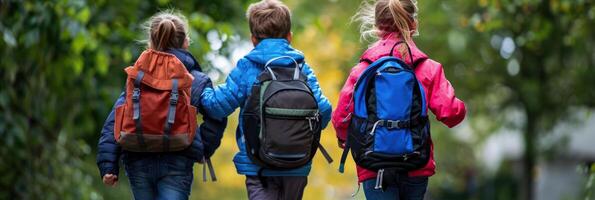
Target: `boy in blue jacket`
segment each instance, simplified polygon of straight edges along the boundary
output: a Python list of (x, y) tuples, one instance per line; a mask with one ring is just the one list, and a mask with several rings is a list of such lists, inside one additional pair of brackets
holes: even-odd
[[(313, 70), (304, 62), (304, 54), (290, 46), (291, 38), (291, 20), (289, 8), (277, 0), (265, 0), (250, 5), (247, 11), (247, 15), (252, 36), (252, 41), (255, 47), (252, 51), (238, 61), (237, 66), (230, 73), (225, 83), (213, 88), (205, 88), (202, 97), (202, 103), (208, 114), (215, 117), (225, 117), (231, 114), (236, 108), (240, 107), (240, 113), (244, 113), (244, 105), (253, 85), (256, 81), (258, 75), (263, 71), (265, 63), (273, 58), (284, 56), (289, 56), (302, 65), (302, 73), (307, 76), (307, 83), (311, 89), (318, 104), (321, 116), (323, 129), (328, 124), (332, 110), (331, 105), (327, 98), (323, 95)], [(258, 176), (260, 167), (253, 163), (246, 154), (244, 133), (242, 129), (243, 121), (240, 116), (236, 136), (237, 143), (240, 150), (233, 159), (238, 173), (246, 176), (246, 185), (249, 199), (301, 199), (307, 182), (307, 177), (311, 169), (311, 163), (297, 169), (280, 171), (265, 169), (261, 173), (267, 183), (262, 183)], [(270, 65), (294, 67), (292, 59), (277, 59)]]

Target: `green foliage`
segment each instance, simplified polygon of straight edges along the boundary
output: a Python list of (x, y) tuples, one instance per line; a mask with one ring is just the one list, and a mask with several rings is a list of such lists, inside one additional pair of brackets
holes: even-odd
[[(145, 36), (140, 25), (154, 13), (171, 8), (178, 9), (188, 18), (192, 43), (189, 48), (205, 69), (214, 72), (218, 71), (205, 58), (207, 53), (230, 56), (232, 39), (247, 40), (249, 32), (244, 13), (248, 2), (211, 0), (191, 1), (152, 0), (145, 1), (85, 0), (0, 0), (0, 153), (0, 199), (117, 199), (130, 194), (127, 187), (109, 188), (102, 187), (94, 161), (100, 129), (123, 85), (124, 78), (123, 67), (130, 65), (146, 46), (140, 42)], [(434, 121), (432, 128), (439, 172), (431, 179), (429, 191), (437, 199), (482, 199), (494, 196), (498, 199), (517, 198), (523, 178), (516, 177), (511, 161), (506, 161), (495, 174), (484, 173), (476, 151), (489, 135), (503, 128), (523, 131), (526, 136), (526, 159), (528, 172), (545, 151), (532, 141), (561, 121), (567, 120), (572, 109), (594, 108), (595, 62), (595, 4), (587, 0), (501, 0), (453, 1), (419, 0), (420, 36), (414, 38), (417, 45), (433, 59), (443, 64), (446, 75), (456, 89), (457, 96), (465, 101), (468, 109), (467, 122), (471, 130), (450, 130)], [(287, 4), (293, 11), (294, 36), (293, 45), (305, 53), (309, 63), (314, 67), (326, 95), (334, 102), (347, 74), (367, 45), (359, 36), (356, 25), (349, 22), (361, 1), (355, 0), (298, 0), (287, 0)], [(234, 139), (235, 117), (231, 121), (216, 159), (221, 184), (200, 184), (197, 178), (192, 188), (206, 198), (236, 199), (245, 197), (242, 177), (236, 175), (230, 160), (236, 150)], [(322, 161), (316, 161), (305, 198), (348, 198), (355, 183), (353, 171), (341, 176)], [(221, 48), (212, 49), (206, 33), (217, 32), (223, 43)], [(325, 146), (335, 145), (333, 131), (329, 128), (322, 139)], [(454, 131), (471, 131), (471, 139), (463, 141), (454, 135)], [(593, 197), (592, 172), (585, 193)], [(510, 112), (521, 112), (521, 119), (510, 120)], [(331, 154), (338, 158), (340, 150), (332, 147)], [(124, 177), (119, 184), (128, 185)]]
[[(100, 128), (123, 84), (124, 78), (122, 69), (133, 62), (146, 45), (136, 41), (143, 39), (142, 23), (159, 10), (176, 8), (189, 17), (192, 39), (202, 45), (193, 45), (191, 50), (199, 59), (211, 50), (206, 39), (206, 32), (215, 31), (228, 36), (237, 34), (234, 23), (243, 17), (243, 4), (239, 2), (232, 4), (217, 0), (196, 2), (192, 1), (113, 1), (108, 0), (90, 1), (53, 0), (49, 1), (0, 1), (0, 56), (2, 61), (0, 73), (1, 80), (0, 101), (0, 171), (4, 175), (0, 179), (0, 199), (14, 198), (21, 199), (98, 199), (103, 198), (95, 186), (100, 182), (94, 163), (95, 150)], [(221, 53), (225, 54), (226, 45), (225, 41)]]
[[(541, 153), (536, 141), (540, 133), (548, 132), (560, 121), (568, 119), (572, 108), (593, 108), (595, 104), (595, 92), (589, 87), (595, 84), (595, 80), (590, 76), (595, 72), (593, 56), (595, 40), (593, 33), (595, 5), (587, 1), (493, 1), (481, 0), (477, 5), (467, 8), (466, 13), (471, 16), (463, 22), (476, 31), (470, 37), (475, 41), (472, 50), (482, 52), (488, 52), (490, 64), (483, 73), (474, 75), (479, 78), (470, 84), (477, 85), (495, 85), (506, 91), (506, 95), (500, 95), (495, 108), (499, 110), (513, 108), (522, 111), (525, 119), (518, 128), (524, 133), (525, 146), (523, 182), (525, 199), (532, 199), (532, 192), (526, 188), (533, 188), (534, 166)], [(483, 98), (490, 95), (493, 90), (483, 90), (485, 92), (473, 91), (474, 98)], [(474, 114), (492, 117), (492, 113), (478, 112)]]

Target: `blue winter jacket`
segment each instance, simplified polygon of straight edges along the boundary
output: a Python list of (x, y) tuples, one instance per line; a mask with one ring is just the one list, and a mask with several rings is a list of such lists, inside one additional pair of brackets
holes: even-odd
[(203, 116), (203, 122), (198, 129), (192, 145), (188, 148), (179, 152), (163, 153), (142, 153), (123, 151), (120, 146), (116, 143), (114, 136), (115, 107), (125, 103), (125, 93), (122, 92), (107, 118), (102, 129), (100, 138), (98, 143), (97, 162), (101, 177), (108, 173), (118, 175), (120, 155), (122, 155), (124, 160), (135, 160), (149, 156), (158, 156), (183, 155), (195, 161), (200, 161), (204, 157), (210, 157), (219, 146), (223, 132), (227, 124), (227, 117), (215, 118), (207, 115), (200, 101), (202, 91), (207, 87), (213, 87), (210, 79), (202, 72), (199, 64), (190, 53), (182, 49), (171, 49), (166, 52), (174, 55), (184, 64), (187, 69), (194, 77), (191, 88), (191, 104), (196, 107)]
[[(295, 59), (299, 63), (304, 63), (301, 71), (307, 76), (307, 82), (317, 100), (321, 115), (323, 129), (328, 124), (332, 110), (331, 105), (326, 97), (323, 95), (316, 77), (312, 69), (305, 63), (303, 54), (299, 51), (291, 47), (289, 43), (286, 39), (264, 39), (250, 52), (244, 57), (238, 61), (236, 68), (233, 69), (227, 78), (225, 83), (213, 88), (206, 88), (202, 95), (202, 103), (208, 114), (217, 117), (225, 117), (231, 114), (236, 108), (240, 107), (240, 116), (244, 111), (243, 107), (247, 98), (251, 91), (251, 87), (262, 70), (266, 62), (273, 58), (281, 56), (289, 56)], [(235, 156), (233, 160), (236, 166), (237, 172), (244, 175), (257, 176), (260, 168), (252, 162), (246, 154), (242, 127), (243, 123), (241, 116), (236, 131), (236, 140), (240, 151)], [(297, 169), (292, 170), (278, 171), (265, 169), (262, 176), (307, 176), (311, 168), (311, 162), (305, 166)], [(293, 67), (293, 61), (289, 59), (280, 59), (275, 61), (270, 65)]]

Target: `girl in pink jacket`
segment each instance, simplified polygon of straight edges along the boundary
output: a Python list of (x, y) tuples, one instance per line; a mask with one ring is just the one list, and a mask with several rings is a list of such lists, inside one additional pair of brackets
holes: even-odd
[[(401, 44), (394, 50), (393, 54), (400, 58), (409, 65), (413, 66), (416, 77), (421, 83), (425, 92), (429, 108), (439, 121), (449, 127), (453, 127), (463, 121), (466, 113), (465, 104), (455, 96), (454, 88), (446, 78), (441, 64), (431, 59), (417, 48), (411, 36), (417, 33), (417, 0), (377, 0), (374, 4), (364, 3), (356, 15), (355, 19), (361, 22), (361, 30), (364, 37), (370, 34), (378, 38), (378, 41), (371, 45), (362, 55), (359, 63), (352, 70), (341, 91), (337, 107), (332, 116), (332, 122), (336, 131), (340, 146), (343, 147), (347, 136), (347, 131), (353, 110), (352, 95), (356, 81), (369, 64), (382, 57), (389, 55), (392, 47), (399, 42), (405, 42), (409, 45), (413, 59), (412, 64), (407, 49), (407, 45)], [(435, 173), (435, 162), (433, 158), (433, 147), (432, 145), (429, 162), (423, 168), (409, 172), (402, 177), (395, 177), (398, 185), (390, 185), (380, 190), (374, 189), (376, 172), (357, 166), (358, 181), (364, 185), (364, 191), (367, 199), (423, 199), (428, 183), (428, 177)]]

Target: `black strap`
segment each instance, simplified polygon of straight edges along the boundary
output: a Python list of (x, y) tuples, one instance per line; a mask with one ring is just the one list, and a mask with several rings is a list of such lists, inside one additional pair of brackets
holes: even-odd
[(360, 59), (360, 63), (363, 62), (364, 62), (368, 64), (369, 64), (373, 63), (373, 61), (369, 59), (365, 58), (361, 58), (363, 59)]
[(203, 182), (207, 182), (207, 167), (208, 167), (212, 182), (216, 182), (217, 180), (215, 173), (214, 168), (210, 159), (205, 157), (203, 157)]
[(168, 152), (169, 150), (169, 136), (171, 131), (171, 127), (173, 126), (175, 119), (176, 107), (178, 100), (178, 79), (173, 79), (172, 82), (172, 89), (170, 98), (170, 102), (167, 116), (165, 125), (163, 138), (164, 148), (164, 152)]
[(205, 158), (205, 164), (208, 166), (209, 172), (211, 176), (211, 180), (214, 182), (218, 181), (217, 180), (215, 173), (214, 168), (210, 159), (211, 158)]
[[(414, 60), (413, 58), (411, 49), (408, 44), (402, 41), (398, 41), (400, 42), (395, 43), (393, 47), (391, 49), (389, 54), (387, 55), (392, 56), (393, 56), (393, 53), (396, 46), (402, 43), (405, 43), (408, 49), (409, 54), (411, 62), (411, 66), (414, 68), (416, 64), (415, 62), (414, 64)], [(366, 62), (364, 63), (370, 64), (374, 62), (374, 61), (371, 60), (366, 58), (362, 58), (358, 61), (361, 63), (362, 62)]]
[(263, 176), (263, 172), (265, 168), (260, 168), (258, 172), (258, 176), (259, 180), (260, 181), (262, 186), (264, 187), (262, 188), (267, 188), (268, 186), (268, 184), (266, 180), (266, 177)]
[(203, 182), (207, 182), (207, 174), (206, 159), (204, 156), (202, 160), (203, 162), (203, 171), (202, 169), (203, 173), (202, 173), (203, 175)]
[(141, 82), (144, 76), (144, 72), (142, 71), (138, 71), (136, 78), (134, 81), (134, 87), (132, 96), (133, 108), (133, 119), (135, 122), (137, 139), (141, 149), (146, 149), (146, 145), (144, 141), (144, 139), (142, 135), (142, 124), (140, 110), (140, 90)]
[(333, 160), (329, 153), (326, 150), (322, 145), (322, 144), (319, 143), (318, 147), (320, 151), (325, 158), (329, 164), (333, 162)]
[(417, 117), (417, 118), (410, 120), (379, 120), (378, 123), (379, 126), (383, 126), (387, 128), (388, 129), (405, 129), (417, 126), (421, 124), (427, 120), (427, 117)]
[(347, 157), (348, 153), (350, 149), (349, 141), (349, 137), (348, 135), (345, 142), (345, 146), (342, 154), (338, 171), (341, 173), (344, 173), (344, 167)]
[(389, 56), (394, 56), (393, 52), (397, 45), (402, 44), (400, 43), (404, 43), (407, 47), (407, 48), (411, 62), (412, 67), (414, 64), (414, 60), (413, 58), (411, 49), (407, 42), (401, 41), (398, 42), (396, 42), (391, 49), (390, 54), (389, 52)]

